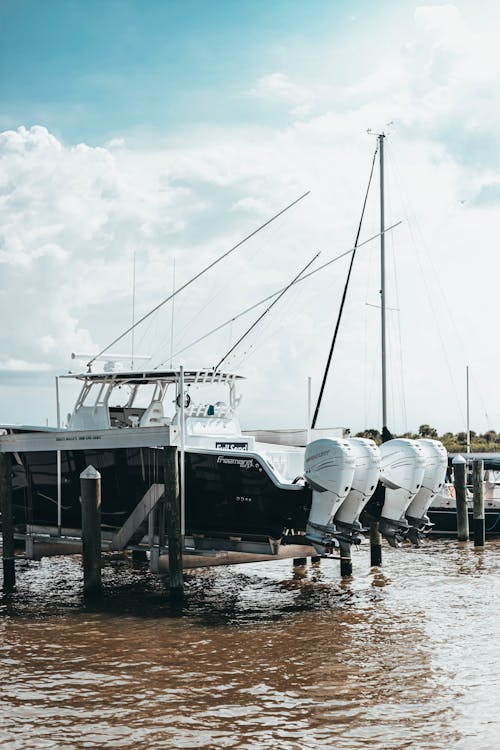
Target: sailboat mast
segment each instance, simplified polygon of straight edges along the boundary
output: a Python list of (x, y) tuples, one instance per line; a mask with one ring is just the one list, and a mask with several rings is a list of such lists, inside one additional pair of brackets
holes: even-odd
[(384, 145), (385, 133), (378, 134), (379, 148), (380, 180), (380, 236), (381, 240), (380, 251), (381, 261), (380, 265), (381, 273), (380, 298), (381, 302), (381, 330), (382, 398), (382, 434), (386, 433), (387, 429), (387, 382), (386, 359), (386, 310), (385, 287), (385, 217), (384, 194)]

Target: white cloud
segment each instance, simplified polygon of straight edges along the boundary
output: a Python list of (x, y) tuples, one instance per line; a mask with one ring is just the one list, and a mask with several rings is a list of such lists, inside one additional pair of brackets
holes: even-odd
[(249, 92), (251, 96), (271, 102), (280, 102), (289, 106), (291, 114), (297, 116), (304, 116), (309, 113), (314, 102), (314, 95), (310, 90), (291, 81), (284, 73), (279, 72), (276, 72), (262, 76), (258, 79), (255, 85)]

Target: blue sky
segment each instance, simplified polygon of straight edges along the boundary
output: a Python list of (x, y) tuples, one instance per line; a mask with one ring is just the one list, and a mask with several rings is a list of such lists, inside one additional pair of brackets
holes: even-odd
[[(374, 146), (367, 129), (387, 129), (387, 221), (403, 221), (388, 244), (390, 272), (389, 305), (400, 312), (390, 315), (391, 426), (400, 433), (426, 422), (443, 429), (463, 430), (464, 365), (469, 364), (476, 387), (474, 430), (500, 429), (500, 409), (491, 372), (500, 365), (490, 334), (500, 271), (496, 253), (500, 183), (500, 103), (497, 92), (500, 69), (500, 7), (492, 0), (456, 2), (283, 0), (152, 2), (2, 1), (0, 10), (0, 317), (14, 322), (0, 330), (0, 421), (54, 421), (53, 375), (71, 367), (70, 352), (100, 350), (130, 324), (132, 267), (137, 258), (137, 314), (148, 311), (172, 288), (174, 263), (180, 284), (308, 188), (311, 196), (176, 304), (175, 350), (290, 280), (319, 249), (322, 262), (352, 246)], [(232, 364), (250, 378), (243, 408), (245, 427), (301, 426), (305, 419), (305, 384), (309, 375), (318, 388), (345, 276), (346, 264), (338, 263), (313, 284), (287, 296)], [(360, 428), (380, 424), (377, 310), (377, 243), (360, 253), (338, 346), (340, 350), (325, 400), (324, 424)], [(213, 363), (214, 354), (223, 355), (251, 321), (247, 320), (183, 357), (186, 366)], [(135, 339), (145, 350), (155, 345), (169, 355), (170, 308)], [(378, 209), (375, 195), (369, 201), (363, 239), (378, 230)]]
[(298, 81), (307, 81), (328, 66), (332, 80), (342, 80), (344, 84), (371, 66), (369, 56), (362, 54), (366, 36), (372, 32), (374, 22), (383, 33), (372, 34), (370, 53), (376, 60), (377, 50), (393, 43), (400, 19), (412, 19), (413, 1), (368, 3), (361, 0), (312, 0), (307, 3), (290, 0), (239, 2), (232, 0), (134, 0), (50, 0), (46, 2), (6, 0), (0, 6), (1, 32), (0, 60), (1, 72), (2, 125), (7, 128), (41, 123), (69, 142), (83, 140), (94, 145), (117, 134), (136, 129), (167, 132), (199, 122), (285, 124), (288, 115), (268, 101), (263, 104), (244, 95), (254, 81), (271, 70), (279, 70)]

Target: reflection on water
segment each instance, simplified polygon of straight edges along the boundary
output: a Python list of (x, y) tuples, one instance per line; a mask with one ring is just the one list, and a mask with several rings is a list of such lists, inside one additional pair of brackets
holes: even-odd
[(497, 712), (500, 663), (497, 605), (500, 593), (500, 541), (490, 542), (481, 553), (452, 541), (434, 541), (423, 549), (384, 550), (384, 568), (370, 570), (367, 547), (354, 556), (354, 578), (341, 583), (337, 561), (324, 561), (296, 579), (291, 561), (199, 571), (188, 576), (185, 606), (170, 606), (163, 581), (123, 559), (107, 559), (104, 571), (105, 597), (99, 605), (85, 606), (81, 598), (81, 571), (79, 558), (56, 558), (18, 565), (18, 591), (0, 602), (1, 691), (0, 744), (7, 750), (42, 748), (222, 748), (299, 750), (315, 748), (390, 750), (403, 748), (492, 750), (498, 746), (500, 719)]

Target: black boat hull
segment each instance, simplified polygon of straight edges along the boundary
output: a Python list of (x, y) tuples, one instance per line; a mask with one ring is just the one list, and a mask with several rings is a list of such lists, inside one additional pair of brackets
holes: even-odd
[[(272, 475), (264, 461), (254, 454), (247, 454), (185, 451), (185, 483), (186, 533), (245, 538), (280, 538), (286, 529), (304, 532), (311, 504), (311, 490), (301, 484), (281, 485)], [(163, 454), (159, 448), (128, 448), (124, 449), (61, 451), (61, 527), (77, 529), (81, 528), (80, 487), (80, 474), (90, 464), (101, 473), (101, 514), (103, 527), (119, 528), (153, 483), (163, 483)], [(35, 452), (15, 456), (13, 463), (14, 512), (16, 525), (57, 526), (57, 465), (55, 452)]]
[[(457, 525), (456, 510), (453, 508), (430, 508), (427, 513), (430, 521), (433, 525), (430, 534), (434, 536), (456, 536), (457, 532)], [(500, 509), (485, 509), (485, 530), (487, 536), (500, 536)], [(472, 536), (473, 524), (473, 514), (471, 510), (468, 512), (469, 520), (469, 529)]]

